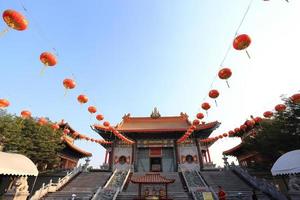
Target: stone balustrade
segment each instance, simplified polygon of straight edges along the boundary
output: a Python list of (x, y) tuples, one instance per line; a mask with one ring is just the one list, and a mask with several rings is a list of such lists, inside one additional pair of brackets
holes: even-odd
[(60, 189), (60, 188), (66, 184), (75, 176), (79, 173), (83, 171), (84, 167), (80, 165), (78, 167), (73, 169), (73, 171), (69, 172), (68, 172), (66, 176), (60, 179), (59, 179), (57, 183), (53, 183), (51, 178), (50, 183), (46, 184), (44, 183), (40, 189), (36, 191), (32, 197), (31, 196), (30, 200), (38, 200), (45, 196), (46, 195), (50, 192), (55, 192)]

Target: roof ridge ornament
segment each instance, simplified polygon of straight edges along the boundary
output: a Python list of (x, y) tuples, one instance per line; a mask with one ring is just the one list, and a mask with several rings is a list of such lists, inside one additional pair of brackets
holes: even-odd
[(157, 108), (158, 107), (154, 107), (154, 109), (151, 114), (150, 117), (154, 119), (157, 119), (161, 117), (161, 116)]

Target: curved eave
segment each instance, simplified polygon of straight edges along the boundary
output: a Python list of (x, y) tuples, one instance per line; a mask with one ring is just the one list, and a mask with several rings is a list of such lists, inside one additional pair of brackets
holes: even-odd
[(224, 155), (231, 155), (235, 156), (237, 154), (234, 154), (238, 152), (236, 151), (239, 151), (241, 149), (242, 145), (242, 143), (240, 143), (240, 144), (230, 149), (223, 152)]
[(81, 155), (83, 156), (81, 157), (91, 157), (92, 155), (92, 153), (88, 152), (85, 151), (76, 146), (71, 142), (65, 139), (64, 138), (64, 143), (71, 149), (77, 153)]

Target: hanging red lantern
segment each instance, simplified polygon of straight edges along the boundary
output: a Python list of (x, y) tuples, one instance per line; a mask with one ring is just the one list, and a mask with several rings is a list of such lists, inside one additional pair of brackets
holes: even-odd
[(204, 103), (203, 102), (201, 106), (203, 110), (204, 109), (206, 112), (207, 115), (209, 113), (207, 112), (210, 108), (211, 107), (209, 103), (205, 102)]
[(11, 104), (10, 103), (8, 100), (4, 99), (0, 99), (0, 109), (2, 109), (7, 107)]
[(95, 142), (95, 139), (91, 138), (91, 142)]
[(87, 103), (88, 101), (88, 97), (85, 95), (79, 95), (77, 98), (78, 102), (81, 104)]
[(286, 105), (282, 104), (279, 104), (275, 106), (275, 110), (278, 112), (282, 112), (286, 110)]
[(235, 128), (234, 131), (235, 133), (239, 133), (240, 132), (240, 128)]
[(88, 109), (88, 111), (92, 114), (96, 113), (97, 112), (97, 108), (94, 106), (89, 106)]
[(267, 111), (263, 113), (263, 116), (266, 118), (271, 118), (273, 116), (273, 112), (269, 111)]
[(212, 90), (210, 90), (209, 95), (209, 97), (215, 100), (215, 103), (217, 107), (217, 103), (216, 98), (218, 98), (219, 94), (218, 90), (214, 89)]
[(76, 86), (76, 84), (74, 80), (67, 78), (63, 80), (63, 85), (65, 88), (65, 96), (67, 92), (67, 90), (74, 89)]
[(204, 118), (204, 114), (203, 113), (199, 113), (196, 115), (197, 119), (201, 119), (200, 120)]
[(221, 139), (224, 137), (221, 135), (218, 136), (220, 140)]
[[(7, 25), (9, 27), (16, 30), (21, 31), (26, 30), (28, 25), (28, 22), (24, 16), (20, 13), (14, 10), (9, 9), (4, 11), (2, 16), (3, 18), (3, 19)], [(6, 33), (9, 29), (10, 28), (7, 28), (0, 33), (1, 34), (2, 34)]]
[(255, 121), (253, 120), (248, 120), (247, 119), (246, 124), (248, 127), (253, 127), (255, 125)]
[(235, 134), (235, 132), (231, 130), (228, 132), (229, 136), (231, 136)]
[(31, 117), (31, 112), (27, 110), (23, 110), (22, 112), (21, 110), (21, 116), (23, 119), (27, 119)]
[(262, 120), (262, 118), (260, 117), (255, 117), (254, 119), (255, 123), (260, 123)]
[(300, 93), (296, 93), (298, 94), (295, 94), (290, 97), (291, 101), (295, 104), (300, 104)]
[(227, 133), (223, 133), (223, 137), (227, 137), (229, 135)]
[(243, 124), (245, 125), (241, 125), (240, 128), (240, 130), (246, 131), (247, 127), (247, 125)]
[(56, 65), (57, 63), (56, 57), (51, 53), (49, 52), (43, 52), (40, 56), (40, 60), (44, 65), (44, 66), (41, 71), (41, 74), (43, 74), (44, 70), (48, 67), (52, 67)]
[(246, 49), (248, 48), (251, 43), (251, 38), (246, 34), (242, 34), (240, 35), (239, 35), (234, 39), (233, 44), (234, 49), (239, 50), (245, 50), (249, 58), (250, 58), (250, 56)]
[(61, 127), (57, 124), (53, 124), (52, 123), (51, 128), (56, 131), (57, 130)]
[(107, 121), (106, 121), (102, 124), (106, 127), (109, 127), (110, 125), (111, 124)]
[(99, 113), (96, 117), (97, 120), (100, 121), (104, 119), (104, 116), (100, 114)]
[(200, 121), (196, 119), (194, 120), (193, 121), (193, 125), (195, 125), (196, 126), (200, 124)]
[(226, 80), (226, 85), (227, 83), (228, 88), (230, 88), (228, 81), (228, 80), (231, 76), (232, 75), (232, 71), (228, 68), (224, 68), (220, 70), (218, 74), (219, 78), (223, 80)]
[(68, 129), (64, 129), (63, 132), (65, 135), (69, 134), (70, 132), (70, 130)]
[(42, 126), (47, 124), (48, 120), (46, 118), (42, 117), (40, 119), (39, 117), (38, 124)]

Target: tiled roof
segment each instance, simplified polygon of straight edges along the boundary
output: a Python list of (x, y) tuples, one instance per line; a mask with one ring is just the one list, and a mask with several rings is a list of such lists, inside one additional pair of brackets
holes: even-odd
[(240, 144), (230, 149), (223, 152), (223, 154), (228, 155), (230, 155), (238, 150), (242, 147), (242, 143), (240, 143)]
[[(168, 132), (181, 131), (185, 131), (191, 126), (191, 122), (188, 120), (188, 116), (186, 114), (182, 114), (179, 116), (161, 117), (157, 118), (145, 117), (133, 117), (127, 116), (123, 117), (123, 121), (116, 126), (115, 125), (115, 129), (121, 132)], [(213, 128), (219, 124), (220, 123), (216, 121), (210, 123), (200, 124), (196, 126), (196, 130), (203, 130)], [(101, 125), (95, 125), (94, 127), (97, 129), (105, 131), (109, 131), (109, 128)]]
[(65, 137), (63, 137), (63, 140), (67, 146), (76, 152), (82, 155), (82, 157), (90, 157), (93, 155), (89, 152), (87, 152), (74, 145), (74, 143), (70, 140)]
[(152, 184), (165, 184), (174, 183), (175, 179), (168, 179), (164, 177), (163, 177), (158, 173), (148, 173), (144, 176), (132, 177), (131, 180), (131, 182), (135, 183)]

